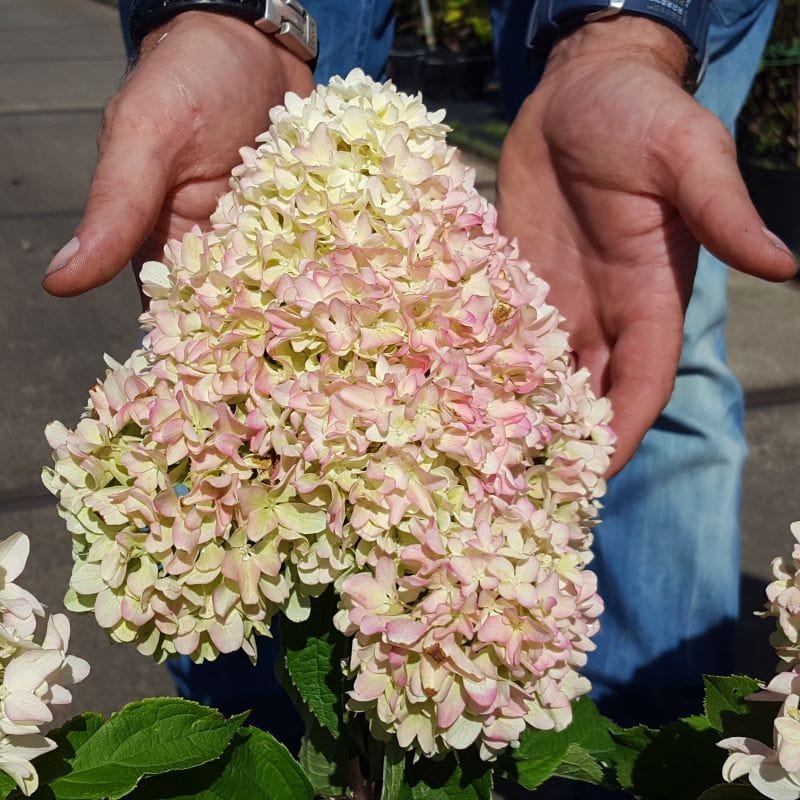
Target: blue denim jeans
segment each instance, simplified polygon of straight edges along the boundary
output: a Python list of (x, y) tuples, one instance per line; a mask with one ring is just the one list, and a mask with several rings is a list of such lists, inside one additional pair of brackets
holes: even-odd
[[(726, 363), (724, 327), (726, 319), (726, 267), (702, 251), (694, 292), (687, 312), (683, 353), (674, 395), (630, 464), (610, 483), (601, 525), (597, 530), (594, 567), (607, 608), (587, 672), (594, 685), (595, 698), (620, 722), (641, 721), (656, 723), (698, 709), (700, 674), (733, 670), (735, 621), (738, 615), (739, 546), (738, 525), (742, 465), (747, 452), (742, 433), (742, 392)], [(711, 65), (697, 97), (732, 129), (760, 59), (774, 14), (777, 0), (717, 0), (711, 34)], [(184, 658), (169, 662), (180, 693), (230, 712), (253, 707), (254, 721), (288, 738), (296, 738), (300, 725), (271, 674), (276, 648), (271, 640), (262, 641), (259, 665), (253, 668), (241, 653), (223, 657), (214, 663), (197, 666)], [(391, 2), (384, 0), (304, 0), (319, 22), (321, 50), (316, 77), (321, 81), (358, 65), (377, 77), (382, 73), (392, 36)], [(533, 75), (522, 58), (522, 40), (531, 0), (495, 0), (492, 11), (499, 48), (497, 59), (507, 105), (512, 114), (532, 87)]]

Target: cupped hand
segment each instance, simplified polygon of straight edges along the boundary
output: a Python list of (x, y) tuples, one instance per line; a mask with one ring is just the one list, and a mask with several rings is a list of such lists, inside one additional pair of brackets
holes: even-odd
[(305, 97), (314, 85), (309, 67), (275, 41), (244, 21), (226, 15), (186, 11), (146, 37), (138, 63), (106, 108), (98, 140), (98, 159), (82, 218), (69, 245), (54, 258), (44, 282), (44, 289), (57, 296), (74, 296), (111, 280), (133, 259), (135, 269), (145, 260), (160, 257), (165, 243), (198, 225), (206, 229), (218, 197), (227, 190), (230, 170), (239, 162), (238, 148), (250, 144), (269, 125), (268, 112), (291, 90)]
[(795, 272), (797, 263), (787, 248), (766, 229), (750, 201), (737, 166), (734, 142), (720, 122), (680, 87), (687, 54), (679, 38), (669, 30), (642, 18), (625, 17), (589, 24), (556, 46), (538, 89), (527, 98), (505, 141), (498, 169), (498, 219), (502, 232), (519, 240), (521, 253), (552, 286), (551, 300), (564, 315), (578, 363), (591, 369), (594, 389), (612, 399), (618, 444), (609, 474), (615, 473), (626, 463), (671, 396), (680, 354), (684, 313), (692, 288), (700, 242), (734, 269), (769, 280), (788, 280)]

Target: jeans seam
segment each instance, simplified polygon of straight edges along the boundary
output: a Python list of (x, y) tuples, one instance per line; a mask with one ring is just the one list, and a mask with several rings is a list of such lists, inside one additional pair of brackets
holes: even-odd
[(362, 69), (366, 69), (367, 41), (372, 32), (372, 25), (374, 21), (374, 8), (375, 0), (363, 0), (361, 6), (361, 11), (358, 28), (359, 34), (357, 41), (356, 56), (356, 62)]

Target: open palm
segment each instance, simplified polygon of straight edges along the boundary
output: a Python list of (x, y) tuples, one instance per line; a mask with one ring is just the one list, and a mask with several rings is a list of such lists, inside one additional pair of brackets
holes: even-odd
[(227, 190), (230, 171), (240, 161), (238, 150), (269, 126), (268, 112), (290, 90), (306, 96), (313, 88), (311, 72), (298, 58), (247, 23), (231, 17), (201, 12), (185, 12), (146, 39), (139, 62), (107, 107), (98, 141), (99, 158), (82, 219), (75, 233), (80, 243), (77, 253), (62, 269), (51, 273), (43, 284), (50, 293), (61, 296), (75, 295), (113, 279), (132, 258), (135, 267), (144, 260), (159, 257), (168, 238), (179, 237), (196, 224), (206, 228), (218, 197)]
[(598, 58), (586, 54), (549, 69), (536, 91), (527, 99), (504, 144), (498, 172), (498, 206), (501, 231), (519, 239), (521, 253), (552, 286), (551, 299), (565, 317), (578, 363), (591, 369), (596, 390), (612, 398), (619, 444), (612, 466), (613, 473), (626, 463), (670, 396), (680, 354), (684, 311), (691, 293), (700, 242), (734, 268), (771, 280), (785, 280), (795, 272), (794, 258), (775, 243), (753, 208), (737, 168), (734, 144), (722, 125), (682, 90), (674, 75), (640, 53), (628, 58), (602, 53)]

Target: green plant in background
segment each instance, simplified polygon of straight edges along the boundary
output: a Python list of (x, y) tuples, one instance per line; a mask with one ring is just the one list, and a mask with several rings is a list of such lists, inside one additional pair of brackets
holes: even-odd
[(800, 167), (800, 47), (800, 0), (780, 0), (779, 6), (770, 41), (766, 50), (760, 71), (756, 78), (749, 98), (740, 118), (739, 139), (744, 158), (758, 166), (770, 169), (790, 169)]
[[(491, 41), (491, 27), (487, 0), (430, 0), (430, 7), (432, 15), (436, 40), (450, 49), (458, 52), (474, 50), (487, 47)], [(419, 0), (398, 0), (395, 5), (398, 34), (413, 34), (419, 38), (423, 38), (421, 5)]]

